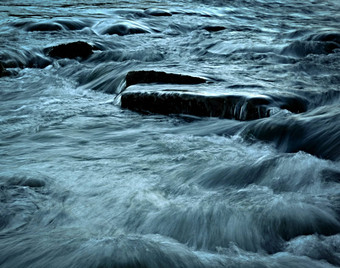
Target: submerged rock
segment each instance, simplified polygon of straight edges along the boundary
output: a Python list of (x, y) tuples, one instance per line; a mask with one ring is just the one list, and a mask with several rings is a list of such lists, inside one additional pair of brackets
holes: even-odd
[(77, 41), (79, 42), (74, 42), (65, 44), (61, 44), (56, 46), (45, 49), (45, 53), (46, 52), (48, 56), (55, 58), (67, 58), (74, 59), (79, 57), (83, 59), (84, 59), (90, 56), (93, 52), (93, 47), (87, 43), (82, 41)]
[(129, 72), (126, 76), (126, 87), (128, 87), (132, 85), (143, 83), (153, 83), (174, 84), (196, 84), (205, 83), (206, 79), (200, 77), (196, 77), (185, 75), (179, 74), (167, 73), (158, 71), (154, 71), (150, 70), (152, 71), (133, 71)]
[(339, 114), (329, 114), (321, 112), (303, 117), (300, 120), (294, 116), (289, 117), (278, 120), (274, 120), (270, 118), (256, 122), (246, 127), (242, 134), (247, 139), (255, 139), (273, 143), (279, 150), (288, 153), (294, 153), (299, 151), (303, 151), (315, 156), (322, 158), (336, 161), (340, 161), (340, 141), (339, 137), (340, 135)]
[(170, 11), (159, 9), (150, 8), (150, 9), (145, 10), (145, 12), (147, 15), (154, 16), (172, 16), (172, 13)]
[(149, 33), (151, 32), (147, 29), (141, 26), (136, 25), (131, 23), (124, 22), (122, 23), (118, 23), (113, 25), (109, 27), (103, 31), (103, 34), (107, 34), (111, 35), (116, 34), (120, 36), (128, 35), (133, 34), (138, 34)]

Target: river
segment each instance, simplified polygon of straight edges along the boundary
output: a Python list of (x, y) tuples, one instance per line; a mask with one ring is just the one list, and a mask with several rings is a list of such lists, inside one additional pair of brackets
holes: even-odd
[[(94, 0), (2, 0), (0, 4), (0, 124), (0, 266), (5, 268), (26, 267), (270, 267), (340, 267), (340, 2), (336, 0), (315, 1), (287, 0), (189, 0), (124, 1)], [(204, 77), (211, 82), (201, 85), (172, 85), (177, 88), (204, 92), (252, 95), (264, 94), (303, 102), (305, 110), (291, 111), (283, 107), (272, 109), (269, 117), (252, 120), (240, 120), (182, 114), (139, 113), (120, 107), (120, 96), (127, 90), (125, 80), (127, 73), (138, 70), (150, 70)], [(95, 49), (88, 57), (53, 57), (49, 52), (52, 47), (78, 41), (86, 42)], [(148, 88), (156, 90), (159, 85), (149, 84)]]

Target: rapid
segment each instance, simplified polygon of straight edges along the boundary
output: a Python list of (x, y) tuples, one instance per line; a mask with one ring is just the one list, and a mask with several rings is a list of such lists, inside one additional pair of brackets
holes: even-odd
[[(336, 0), (315, 1), (277, 0), (191, 0), (114, 1), (104, 0), (24, 0), (2, 0), (0, 4), (0, 175), (0, 267), (118, 267), (299, 267), (340, 267), (340, 2)], [(240, 120), (179, 114), (138, 113), (121, 107), (120, 96), (127, 90), (125, 78), (129, 71), (151, 70), (205, 77), (212, 82), (201, 85), (174, 85), (170, 87), (203, 92), (242, 94), (271, 94), (278, 99), (299, 100), (305, 107), (304, 111), (293, 112), (286, 109), (273, 109), (269, 117), (253, 120)], [(92, 54), (85, 58), (52, 57), (48, 52), (51, 47), (77, 41), (85, 42), (94, 47)], [(150, 84), (141, 86), (157, 90), (160, 85)]]

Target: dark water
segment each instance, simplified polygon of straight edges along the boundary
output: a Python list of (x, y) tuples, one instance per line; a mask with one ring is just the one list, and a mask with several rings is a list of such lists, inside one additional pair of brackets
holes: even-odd
[[(336, 0), (322, 1), (269, 0), (199, 1), (74, 1), (2, 0), (0, 4), (0, 61), (5, 69), (0, 80), (0, 267), (309, 267), (340, 267), (340, 37), (340, 2)], [(124, 89), (125, 74), (133, 70), (157, 70), (205, 77), (214, 82), (207, 85), (183, 86), (183, 90), (275, 95), (279, 98), (299, 98), (306, 104), (307, 112), (295, 114), (285, 109), (274, 111), (271, 117), (252, 121), (244, 121), (186, 116), (143, 115), (120, 108), (119, 95)], [(76, 41), (84, 41), (97, 48), (89, 58), (57, 59), (48, 56), (45, 48)]]

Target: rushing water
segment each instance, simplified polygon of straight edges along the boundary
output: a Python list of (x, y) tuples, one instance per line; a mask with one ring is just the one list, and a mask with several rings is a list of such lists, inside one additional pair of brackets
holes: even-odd
[[(340, 267), (340, 38), (340, 2), (336, 0), (315, 1), (287, 0), (144, 1), (64, 0), (41, 1), (35, 0), (2, 0), (0, 4), (0, 61), (9, 74), (0, 79), (0, 267), (188, 267)], [(269, 118), (247, 121), (185, 116), (144, 115), (120, 108), (119, 95), (124, 89), (124, 78), (128, 71), (145, 69), (190, 74), (208, 78), (215, 82), (197, 87), (215, 92), (266, 93), (303, 98), (307, 104), (307, 111), (298, 115), (282, 109)], [(54, 59), (46, 55), (45, 48), (74, 41), (84, 41), (98, 48), (88, 59)], [(117, 23), (136, 30), (139, 34), (111, 34)]]

